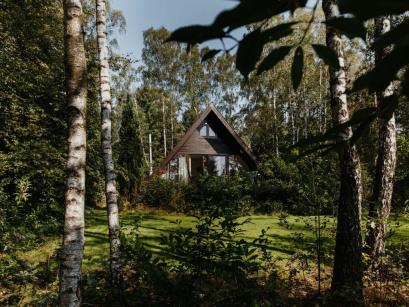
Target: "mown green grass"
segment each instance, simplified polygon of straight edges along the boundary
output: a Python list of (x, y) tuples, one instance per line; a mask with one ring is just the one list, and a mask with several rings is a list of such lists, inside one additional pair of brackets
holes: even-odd
[[(259, 236), (263, 229), (268, 229), (269, 248), (274, 256), (287, 258), (295, 253), (313, 248), (315, 240), (315, 234), (313, 229), (314, 217), (307, 217), (289, 216), (285, 218), (277, 214), (272, 216), (262, 215), (253, 215), (240, 220), (249, 219), (249, 222), (242, 227), (244, 231), (237, 239), (244, 239), (250, 242)], [(181, 228), (194, 228), (196, 218), (188, 216), (171, 214), (162, 212), (125, 212), (120, 215), (122, 229), (125, 234), (130, 232), (137, 224), (140, 238), (148, 250), (152, 251), (155, 255), (165, 257), (164, 248), (160, 243), (161, 236), (165, 236)], [(86, 228), (85, 232), (86, 240), (83, 264), (84, 273), (100, 270), (106, 266), (109, 255), (109, 247), (106, 210), (88, 210), (86, 217)], [(30, 263), (46, 262), (60, 246), (61, 238), (55, 237), (49, 237), (44, 244), (30, 251), (20, 252), (19, 257)], [(409, 240), (409, 216), (401, 216), (397, 218), (392, 217), (390, 221), (392, 232), (391, 236), (388, 240), (388, 244), (403, 244)], [(322, 232), (323, 250), (331, 253), (334, 244), (335, 234), (334, 218), (322, 217), (322, 222), (326, 224)]]
[[(259, 236), (263, 229), (268, 229), (267, 234), (270, 241), (268, 246), (274, 256), (288, 259), (297, 252), (311, 251), (314, 247), (315, 237), (313, 227), (315, 217), (305, 217), (289, 216), (284, 219), (281, 215), (253, 215), (240, 220), (248, 219), (251, 221), (243, 226), (243, 231), (236, 239), (242, 238), (250, 242)], [(150, 250), (155, 255), (170, 260), (166, 251), (166, 247), (160, 244), (161, 236), (165, 236), (181, 228), (195, 227), (195, 218), (183, 215), (178, 215), (161, 212), (141, 212), (125, 212), (121, 214), (121, 224), (123, 233), (128, 234), (138, 225), (138, 233), (146, 248)], [(97, 272), (107, 271), (109, 255), (109, 246), (107, 224), (107, 215), (105, 210), (89, 210), (86, 214), (86, 227), (85, 232), (86, 240), (83, 267), (84, 276), (90, 276)], [(35, 287), (31, 284), (21, 285), (18, 291), (25, 302), (29, 304), (36, 295), (56, 293), (58, 261), (56, 256), (56, 252), (60, 246), (62, 239), (57, 236), (47, 237), (44, 243), (34, 249), (21, 251), (16, 255), (22, 260), (31, 264), (48, 264), (55, 280), (44, 290), (42, 285)], [(387, 242), (394, 245), (405, 244), (409, 239), (409, 215), (397, 218), (391, 217), (390, 222), (392, 235)], [(327, 260), (326, 267), (330, 269), (335, 236), (334, 218), (322, 217), (322, 221), (326, 224), (322, 234), (323, 250)]]
[[(264, 228), (268, 231), (269, 247), (274, 256), (287, 258), (295, 253), (313, 248), (315, 240), (314, 223), (315, 217), (307, 217), (289, 216), (284, 219), (279, 215), (253, 215), (240, 220), (249, 218), (249, 222), (242, 227), (244, 231), (237, 239), (244, 239), (250, 242), (259, 236)], [(193, 228), (195, 224), (195, 218), (182, 215), (176, 215), (160, 212), (126, 212), (121, 214), (121, 224), (124, 233), (128, 233), (138, 224), (139, 235), (146, 248), (152, 251), (155, 255), (165, 257), (164, 248), (160, 243), (160, 238), (182, 228)], [(85, 272), (99, 269), (108, 261), (109, 248), (106, 211), (102, 210), (92, 210), (87, 213), (86, 236), (86, 243), (83, 267)], [(409, 217), (405, 216), (398, 219), (392, 218), (391, 222), (392, 236), (387, 241), (391, 244), (399, 244), (409, 240)], [(322, 234), (323, 250), (330, 253), (334, 245), (335, 233), (334, 218), (321, 217), (321, 222), (325, 224)]]

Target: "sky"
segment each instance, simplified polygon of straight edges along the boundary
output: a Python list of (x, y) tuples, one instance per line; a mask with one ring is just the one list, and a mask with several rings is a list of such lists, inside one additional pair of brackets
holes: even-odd
[(221, 10), (230, 8), (238, 4), (236, 1), (228, 0), (111, 0), (111, 5), (113, 9), (121, 10), (126, 18), (127, 26), (126, 34), (115, 33), (115, 37), (119, 44), (119, 52), (123, 54), (129, 54), (133, 58), (139, 60), (141, 57), (141, 52), (143, 45), (143, 31), (151, 27), (158, 28), (163, 26), (170, 30), (174, 30), (179, 27), (194, 24), (207, 24), (212, 22), (214, 18)]

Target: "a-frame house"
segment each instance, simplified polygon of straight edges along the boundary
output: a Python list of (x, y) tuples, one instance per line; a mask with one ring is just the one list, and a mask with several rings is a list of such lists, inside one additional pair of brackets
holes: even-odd
[(211, 104), (200, 116), (164, 160), (161, 164), (161, 173), (166, 177), (172, 179), (178, 179), (187, 181), (201, 174), (228, 175), (238, 171), (238, 170), (255, 171), (257, 166), (255, 157), (251, 151), (217, 109)]

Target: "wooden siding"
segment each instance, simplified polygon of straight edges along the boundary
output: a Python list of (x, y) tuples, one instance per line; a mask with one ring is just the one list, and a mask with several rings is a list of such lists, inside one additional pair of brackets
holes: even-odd
[[(234, 155), (238, 157), (249, 170), (256, 170), (257, 166), (256, 160), (250, 149), (245, 144), (234, 130), (212, 104), (211, 104), (193, 124), (180, 141), (176, 145), (162, 162), (161, 165), (161, 171), (168, 169), (168, 165), (172, 159), (174, 159), (179, 156), (200, 155)], [(199, 128), (205, 120), (216, 134), (218, 138), (209, 138), (200, 136)]]
[(190, 137), (182, 147), (177, 154), (194, 154), (205, 155), (226, 154), (234, 154), (233, 150), (219, 137), (215, 138), (206, 138), (201, 136), (197, 129)]

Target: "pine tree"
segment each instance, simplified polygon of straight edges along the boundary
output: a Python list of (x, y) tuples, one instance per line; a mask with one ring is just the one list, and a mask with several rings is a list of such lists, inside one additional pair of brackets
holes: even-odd
[(118, 162), (119, 179), (121, 190), (121, 195), (124, 195), (128, 203), (132, 204), (135, 200), (139, 192), (146, 167), (141, 140), (142, 127), (141, 122), (141, 117), (138, 113), (137, 107), (133, 100), (128, 97), (123, 106), (121, 126), (119, 132), (119, 136), (120, 140), (118, 146), (119, 151)]

